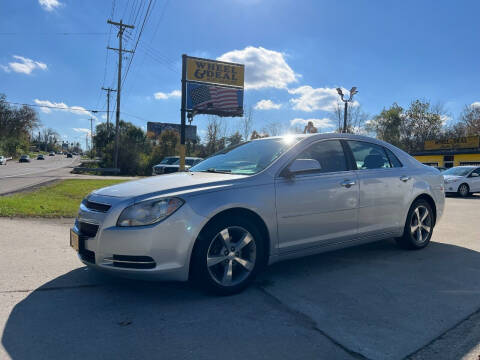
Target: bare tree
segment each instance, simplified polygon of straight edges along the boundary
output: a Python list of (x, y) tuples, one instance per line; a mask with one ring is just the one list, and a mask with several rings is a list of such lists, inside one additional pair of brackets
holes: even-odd
[[(368, 118), (368, 114), (363, 111), (360, 105), (354, 106), (350, 105), (347, 112), (347, 132), (352, 133), (362, 133), (363, 129), (365, 123)], [(343, 128), (344, 116), (344, 103), (337, 102), (333, 115), (333, 120), (337, 123), (337, 127), (336, 131), (340, 132)]]
[(206, 150), (209, 155), (214, 153), (220, 150), (225, 147), (226, 137), (226, 132), (227, 132), (225, 124), (223, 120), (217, 116), (209, 115), (208, 120), (206, 138)]
[(466, 105), (460, 117), (460, 121), (463, 125), (465, 129), (465, 135), (480, 135), (480, 106), (476, 105), (469, 105), (471, 106)]
[(269, 123), (262, 128), (262, 132), (265, 133), (269, 134), (271, 136), (278, 136), (283, 135), (288, 132), (286, 131), (288, 130), (285, 126), (285, 125), (278, 121), (274, 121)]
[(253, 107), (249, 106), (251, 107), (245, 107), (244, 114), (244, 116), (240, 119), (239, 124), (239, 131), (245, 141), (248, 140), (252, 131), (253, 125), (253, 118), (254, 112)]

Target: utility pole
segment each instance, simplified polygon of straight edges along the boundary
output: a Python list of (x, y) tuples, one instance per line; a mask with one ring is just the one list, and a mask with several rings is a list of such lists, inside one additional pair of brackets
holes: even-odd
[(90, 140), (91, 138), (90, 147), (90, 157), (93, 158), (93, 122), (95, 119), (91, 117), (91, 118), (87, 119), (90, 121), (91, 125)]
[(344, 103), (344, 122), (342, 132), (347, 134), (348, 130), (347, 125), (347, 121), (348, 103), (352, 101), (355, 94), (358, 93), (357, 87), (352, 87), (350, 91), (349, 99), (345, 99), (344, 96), (343, 92), (341, 88), (336, 89), (341, 99)]
[(118, 168), (118, 151), (119, 131), (120, 109), (121, 82), (122, 58), (123, 52), (127, 52), (134, 53), (130, 50), (123, 50), (122, 45), (123, 33), (126, 28), (134, 29), (134, 26), (125, 24), (120, 19), (120, 22), (114, 22), (108, 19), (107, 23), (113, 25), (118, 26), (119, 30), (117, 36), (119, 39), (119, 45), (118, 49), (109, 47), (107, 49), (118, 51), (118, 69), (117, 94), (117, 98), (116, 113), (115, 136), (115, 143), (114, 166), (116, 168)]
[(107, 91), (107, 131), (109, 135), (110, 133), (109, 120), (110, 114), (110, 110), (109, 112), (110, 106), (109, 107), (110, 102), (110, 93), (112, 92), (116, 92), (116, 90), (110, 88), (106, 88), (102, 87), (102, 90)]

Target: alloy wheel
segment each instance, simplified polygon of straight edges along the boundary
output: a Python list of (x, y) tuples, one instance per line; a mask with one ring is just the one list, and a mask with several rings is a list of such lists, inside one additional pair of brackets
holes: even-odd
[(412, 215), (410, 227), (411, 231), (411, 235), (414, 240), (419, 244), (420, 244), (428, 240), (430, 234), (432, 229), (432, 217), (428, 209), (425, 206), (421, 205), (417, 207)]
[(467, 185), (466, 184), (462, 184), (461, 186), (460, 184), (459, 192), (462, 197), (466, 197), (468, 194), (469, 190)]
[(249, 277), (255, 266), (257, 252), (255, 238), (245, 229), (238, 226), (231, 226), (222, 230), (215, 236), (211, 242), (207, 252), (207, 265), (208, 271), (213, 280), (222, 286), (234, 286), (239, 284)]

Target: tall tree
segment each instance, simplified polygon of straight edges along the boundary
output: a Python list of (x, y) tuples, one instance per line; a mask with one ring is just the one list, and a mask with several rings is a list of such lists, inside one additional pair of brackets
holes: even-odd
[(442, 115), (444, 115), (444, 110), (440, 105), (432, 106), (429, 101), (419, 100), (417, 99), (411, 103), (405, 114), (404, 122), (402, 124), (402, 137), (401, 141), (409, 152), (423, 150), (424, 142), (427, 140), (437, 139), (441, 136), (443, 124)]
[(370, 132), (375, 132), (378, 138), (385, 141), (390, 143), (398, 147), (401, 147), (402, 128), (403, 118), (403, 108), (398, 105), (399, 104), (394, 103), (390, 108), (386, 109), (384, 108), (380, 114), (376, 116), (366, 124), (366, 130)]
[(438, 105), (431, 105), (430, 101), (418, 100), (414, 100), (406, 111), (401, 107), (395, 103), (388, 109), (385, 109), (378, 115), (368, 123), (366, 129), (370, 131), (374, 131), (379, 139), (389, 142), (403, 149), (408, 152), (423, 150), (425, 140), (437, 139), (441, 137), (443, 130), (443, 116), (445, 112), (442, 106)]
[(465, 135), (480, 135), (480, 105), (474, 104), (470, 105), (466, 105), (460, 116), (460, 121), (465, 128)]
[(34, 129), (38, 127), (40, 123), (37, 112), (29, 106), (16, 107), (11, 105), (6, 101), (6, 97), (4, 94), (0, 94), (0, 152), (7, 155), (15, 155), (22, 151), (28, 150), (30, 135)]

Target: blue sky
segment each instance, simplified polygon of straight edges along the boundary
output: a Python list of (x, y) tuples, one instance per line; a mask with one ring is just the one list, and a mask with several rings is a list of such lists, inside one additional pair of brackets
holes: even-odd
[[(180, 99), (181, 53), (246, 63), (246, 104), (255, 108), (254, 127), (259, 130), (271, 123), (281, 124), (285, 128), (313, 118), (323, 132), (331, 129), (332, 109), (336, 101), (335, 88), (357, 86), (359, 91), (355, 99), (371, 117), (394, 102), (406, 107), (416, 97), (443, 104), (454, 123), (464, 105), (480, 101), (479, 39), (480, 27), (477, 17), (480, 12), (480, 1), (398, 1), (348, 0), (344, 1), (268, 0), (208, 0), (202, 1), (152, 0), (151, 15), (147, 20), (123, 89), (122, 104), (122, 118), (144, 127), (147, 121), (180, 122)], [(9, 101), (34, 104), (67, 106), (68, 110), (38, 108), (42, 125), (54, 128), (69, 141), (84, 141), (89, 124), (87, 109), (106, 109), (106, 98), (100, 87), (115, 87), (117, 54), (106, 50), (107, 45), (118, 47), (116, 30), (106, 23), (108, 18), (135, 23), (137, 27), (126, 39), (125, 48), (133, 49), (149, 0), (18, 0), (0, 2), (0, 92), (6, 94)], [(207, 124), (207, 117), (199, 116), (194, 119), (201, 136)], [(238, 123), (236, 119), (226, 118), (228, 131), (234, 131)], [(98, 113), (97, 122), (106, 121)]]

